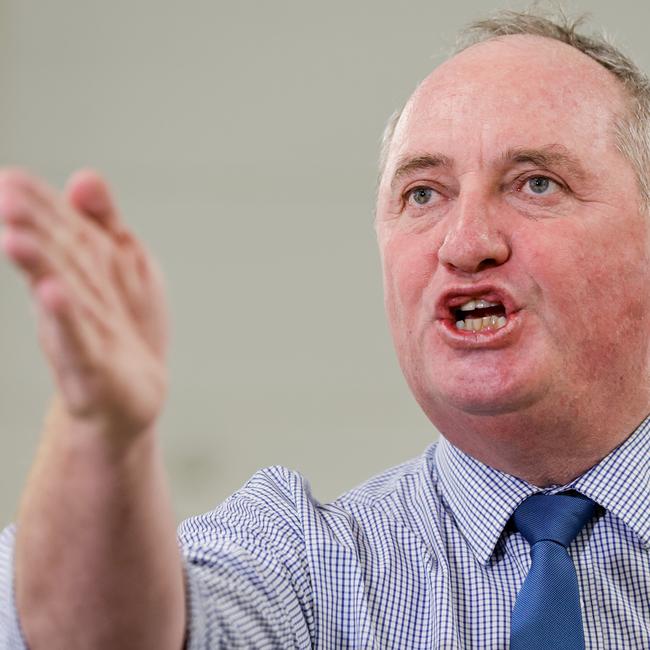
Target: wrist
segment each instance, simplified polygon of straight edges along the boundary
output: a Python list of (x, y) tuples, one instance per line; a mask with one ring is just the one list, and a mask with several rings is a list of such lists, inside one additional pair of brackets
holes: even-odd
[(143, 429), (135, 431), (109, 416), (92, 415), (82, 416), (71, 414), (59, 394), (55, 394), (51, 400), (45, 417), (42, 443), (47, 447), (65, 448), (68, 452), (97, 455), (109, 462), (119, 462), (131, 456), (138, 450), (150, 449), (157, 442), (157, 425), (155, 421)]

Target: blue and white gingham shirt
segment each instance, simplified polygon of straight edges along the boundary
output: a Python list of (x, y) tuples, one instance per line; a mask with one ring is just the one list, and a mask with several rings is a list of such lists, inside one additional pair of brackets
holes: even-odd
[[(417, 458), (390, 469), (326, 505), (315, 500), (304, 477), (280, 466), (261, 470), (214, 511), (183, 521), (178, 532), (186, 569), (189, 614), (188, 649), (253, 648), (389, 649), (500, 650), (507, 649), (511, 609), (530, 565), (528, 542), (507, 523), (518, 504), (540, 489), (480, 463), (442, 438)], [(553, 493), (572, 488), (592, 498), (600, 507), (569, 548), (579, 579), (587, 650), (649, 650), (650, 644), (650, 416), (625, 442), (589, 471), (567, 485), (543, 491)], [(10, 525), (0, 537), (0, 648), (24, 648), (11, 590), (13, 531)]]

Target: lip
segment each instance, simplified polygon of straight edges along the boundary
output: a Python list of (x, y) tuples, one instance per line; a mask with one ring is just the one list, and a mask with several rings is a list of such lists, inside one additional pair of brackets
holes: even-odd
[(491, 284), (477, 284), (473, 285), (459, 286), (451, 287), (444, 291), (436, 302), (435, 313), (435, 319), (453, 319), (452, 311), (471, 299), (482, 299), (491, 302), (499, 302), (504, 305), (507, 317), (512, 313), (519, 311), (520, 307), (509, 291), (502, 287)]
[[(489, 284), (451, 287), (442, 293), (436, 304), (434, 325), (437, 331), (449, 346), (454, 348), (471, 349), (482, 349), (499, 348), (509, 344), (518, 336), (522, 323), (521, 306), (505, 288)], [(453, 310), (471, 299), (481, 299), (491, 302), (499, 302), (504, 305), (506, 313), (506, 323), (503, 327), (493, 330), (489, 329), (477, 331), (467, 330), (460, 330), (456, 328)]]

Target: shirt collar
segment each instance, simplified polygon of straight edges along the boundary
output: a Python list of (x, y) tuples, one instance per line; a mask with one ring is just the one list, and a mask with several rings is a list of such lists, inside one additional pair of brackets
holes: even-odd
[(496, 545), (507, 523), (517, 506), (527, 497), (538, 492), (553, 493), (574, 489), (589, 497), (619, 518), (637, 534), (645, 546), (650, 545), (650, 510), (647, 506), (650, 493), (650, 479), (648, 459), (650, 455), (650, 416), (648, 416), (621, 445), (589, 470), (566, 485), (542, 490), (537, 486), (486, 465), (462, 451), (442, 436), (435, 448), (435, 460), (443, 496), (449, 506), (460, 531), (477, 560), (484, 566), (489, 564)]
[(591, 498), (621, 520), (638, 536), (645, 548), (650, 548), (650, 510), (649, 506), (650, 492), (650, 416), (648, 416), (623, 443), (597, 464), (571, 483), (570, 487)]

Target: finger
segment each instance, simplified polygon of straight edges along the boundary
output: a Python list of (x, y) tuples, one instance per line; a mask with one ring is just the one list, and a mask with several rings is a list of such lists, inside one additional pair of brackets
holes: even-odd
[(76, 276), (70, 283), (81, 298), (86, 294), (81, 287), (89, 289), (98, 303), (103, 304), (115, 313), (123, 313), (123, 306), (111, 282), (106, 280), (109, 276), (109, 268), (115, 242), (105, 232), (89, 223), (68, 206), (50, 197), (40, 189), (20, 179), (12, 184), (0, 185), (0, 211), (9, 225), (32, 228), (46, 254), (35, 261), (40, 263), (22, 265), (25, 270), (32, 273), (34, 282), (44, 273), (56, 273), (64, 277), (71, 273)]
[(128, 312), (139, 330), (158, 356), (165, 355), (168, 341), (168, 315), (161, 317), (161, 306), (165, 305), (164, 288), (164, 278), (161, 270), (155, 259), (144, 243), (137, 238), (130, 229), (126, 228), (117, 239), (120, 250), (119, 261), (114, 267), (116, 286), (124, 297)]
[[(34, 204), (39, 204), (43, 211), (48, 214), (48, 225), (58, 222), (69, 223), (76, 225), (90, 226), (89, 220), (84, 218), (82, 214), (65, 200), (60, 197), (58, 192), (40, 179), (19, 168), (5, 168), (0, 170), (0, 200), (5, 193), (15, 197), (26, 196), (30, 198)], [(109, 233), (107, 233), (105, 226), (97, 229), (108, 240)], [(91, 223), (101, 225), (94, 217)], [(105, 199), (110, 200), (109, 195)]]
[[(116, 237), (81, 215), (77, 209), (62, 200), (45, 184), (20, 169), (0, 170), (0, 212), (7, 212), (7, 222), (30, 224), (41, 233), (46, 250), (42, 262), (51, 264), (53, 271), (67, 281), (82, 301), (90, 304), (92, 297), (98, 305), (92, 305), (93, 311), (100, 314), (103, 303), (105, 318), (120, 319), (130, 314), (152, 341), (161, 341), (154, 344), (156, 350), (165, 349), (167, 337), (165, 323), (160, 323), (160, 317), (154, 306), (164, 302), (161, 273), (142, 243), (124, 227)], [(15, 199), (17, 195), (22, 201), (22, 206), (28, 205), (28, 209), (7, 210), (7, 197)], [(34, 265), (37, 278), (47, 272)], [(150, 295), (152, 289), (156, 296)]]
[[(114, 208), (107, 187), (100, 177), (90, 170), (82, 170), (73, 176), (70, 192), (75, 200), (93, 202), (88, 197), (100, 198), (104, 202), (105, 210), (101, 219), (123, 230), (117, 234), (107, 231), (105, 225), (98, 225), (96, 218), (86, 219), (76, 208), (60, 198), (56, 192), (46, 184), (21, 169), (6, 168), (0, 170), (0, 217), (9, 222), (31, 222), (44, 234), (49, 234), (52, 241), (59, 243), (73, 262), (79, 257), (89, 283), (98, 270), (98, 263), (103, 265), (104, 277), (108, 276), (114, 253), (114, 247), (124, 229)], [(15, 210), (16, 205), (31, 209)], [(97, 209), (96, 203), (90, 208)]]
[(101, 366), (105, 348), (104, 342), (110, 340), (113, 334), (105, 308), (98, 310), (90, 300), (80, 298), (79, 287), (73, 289), (74, 279), (68, 274), (67, 282), (59, 276), (50, 272), (51, 263), (47, 262), (43, 247), (38, 241), (38, 233), (27, 227), (18, 228), (11, 226), (1, 233), (0, 246), (19, 266), (32, 267), (30, 275), (35, 308), (38, 315), (38, 332), (41, 345), (49, 360), (57, 384), (65, 396), (71, 412), (82, 416), (88, 414), (96, 400), (94, 393), (98, 387), (94, 379)]
[[(82, 285), (73, 273), (60, 273), (46, 251), (38, 234), (33, 229), (9, 227), (4, 231), (0, 240), (0, 245), (10, 259), (25, 272), (35, 297), (38, 293), (40, 285), (45, 282), (48, 287), (50, 282), (54, 281), (61, 285), (65, 285), (69, 300), (79, 305), (82, 310), (104, 331), (108, 331), (108, 322), (107, 311), (95, 294)], [(54, 291), (52, 300), (56, 302), (47, 303), (52, 310), (56, 311), (58, 307), (56, 300), (58, 293)], [(46, 298), (51, 294), (46, 294)]]
[[(27, 229), (6, 228), (0, 237), (0, 247), (9, 259), (22, 268), (25, 266), (33, 266), (36, 262), (35, 258), (37, 246), (32, 235), (28, 234)], [(34, 276), (38, 273), (34, 270), (33, 274)]]
[[(82, 221), (81, 216), (77, 214), (66, 204), (61, 201), (53, 190), (39, 179), (18, 168), (0, 169), (0, 218), (11, 224), (31, 224), (36, 227), (36, 217), (43, 214), (48, 217), (38, 222), (39, 229), (44, 233), (51, 231), (57, 225), (63, 224), (68, 225), (77, 221)], [(33, 208), (37, 206), (42, 209), (38, 211)]]
[[(43, 207), (48, 207), (60, 201), (56, 191), (38, 178), (32, 175), (27, 171), (20, 168), (0, 168), (0, 195), (4, 196), (7, 194), (11, 197), (18, 198), (22, 196), (30, 196), (33, 200), (43, 204)], [(60, 218), (61, 211), (57, 211), (57, 218)]]
[[(41, 341), (52, 360), (61, 368), (69, 370), (73, 367), (78, 367), (80, 362), (79, 350), (83, 347), (89, 349), (89, 342), (92, 338), (87, 326), (93, 323), (101, 334), (106, 334), (105, 324), (91, 309), (80, 306), (79, 302), (72, 299), (70, 295), (71, 291), (57, 277), (43, 273), (32, 284), (32, 291), (37, 310), (49, 325), (39, 322), (40, 327), (49, 328), (51, 336), (41, 336)], [(21, 264), (43, 265), (41, 252), (33, 234), (24, 229), (20, 230), (8, 228), (2, 234), (0, 245), (7, 255)], [(79, 321), (80, 314), (84, 316), (85, 324)], [(51, 322), (53, 318), (59, 322), (55, 325)], [(86, 359), (91, 355), (85, 354)]]
[(33, 229), (9, 227), (4, 233), (0, 244), (7, 254), (26, 273), (36, 304), (42, 299), (45, 307), (54, 314), (57, 314), (68, 305), (72, 305), (84, 316), (85, 320), (104, 336), (109, 336), (113, 314), (107, 311), (95, 294), (80, 282), (74, 273), (60, 273), (42, 243), (42, 239)]
[(123, 222), (111, 195), (108, 184), (98, 173), (91, 169), (81, 169), (72, 174), (65, 185), (64, 196), (73, 208), (82, 214), (91, 218), (108, 232), (118, 234), (123, 229)]
[(72, 282), (73, 287), (78, 294), (81, 286), (87, 287), (98, 301), (112, 307), (115, 295), (106, 296), (106, 290), (97, 282), (98, 256), (91, 256), (92, 233), (87, 230), (83, 233), (70, 231), (75, 227), (62, 221), (58, 227), (53, 226), (57, 221), (51, 210), (45, 210), (32, 194), (20, 194), (0, 191), (0, 209), (10, 229), (28, 231), (35, 245), (30, 255), (16, 260), (24, 270), (30, 274), (32, 283), (38, 281), (43, 275), (54, 274), (63, 276), (72, 273), (75, 277)]
[(42, 232), (39, 224), (32, 219), (28, 202), (24, 197), (14, 194), (0, 193), (0, 212), (7, 226), (3, 233), (2, 242), (2, 247), (7, 256), (27, 274), (32, 285), (52, 270), (52, 265), (47, 263), (47, 259), (42, 251), (45, 246), (42, 241), (47, 234)]

